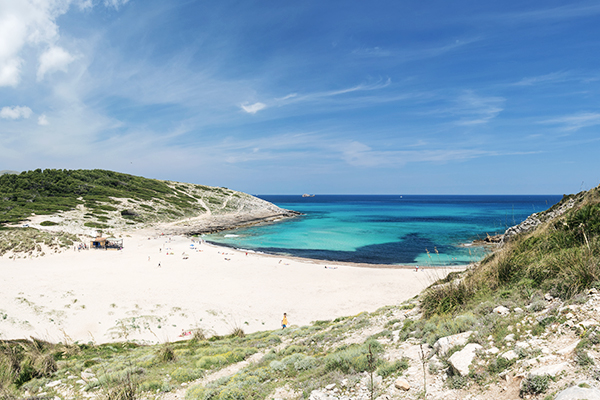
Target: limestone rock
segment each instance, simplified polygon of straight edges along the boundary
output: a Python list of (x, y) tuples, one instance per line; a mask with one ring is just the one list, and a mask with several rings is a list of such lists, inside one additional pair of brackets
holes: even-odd
[(333, 383), (328, 385), (325, 387), (325, 389), (330, 390), (334, 389), (336, 385), (337, 384)]
[(584, 400), (582, 399), (591, 400), (600, 400), (600, 390), (593, 388), (588, 388), (576, 386), (573, 386), (564, 390), (556, 395), (555, 400)]
[(509, 361), (514, 359), (518, 358), (518, 357), (517, 353), (513, 350), (510, 350), (505, 352), (500, 356), (502, 357)]
[(565, 370), (568, 366), (567, 362), (557, 364), (544, 366), (530, 371), (529, 376), (539, 376), (548, 375), (552, 377), (556, 376), (556, 375)]
[(398, 389), (405, 391), (408, 391), (410, 388), (410, 384), (405, 380), (401, 378), (399, 378), (394, 382), (394, 386)]
[(88, 381), (92, 379), (93, 378), (95, 378), (95, 374), (86, 370), (87, 371), (82, 372), (81, 374), (81, 378), (84, 380)]
[(457, 346), (461, 346), (467, 343), (469, 338), (473, 332), (471, 331), (461, 333), (441, 338), (437, 340), (433, 347), (437, 354), (441, 356), (445, 355), (452, 347)]
[(510, 311), (507, 307), (501, 306), (496, 306), (492, 311), (493, 313), (498, 314), (502, 316), (505, 316), (509, 314), (510, 312)]
[(452, 367), (462, 376), (466, 376), (469, 372), (469, 367), (476, 355), (476, 350), (482, 349), (481, 345), (474, 343), (470, 343), (465, 346), (462, 350), (453, 354), (448, 360)]

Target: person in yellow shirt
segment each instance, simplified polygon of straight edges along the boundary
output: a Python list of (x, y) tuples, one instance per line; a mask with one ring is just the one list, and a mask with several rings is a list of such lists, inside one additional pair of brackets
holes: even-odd
[(285, 329), (286, 328), (288, 324), (287, 315), (286, 313), (283, 314), (282, 325), (282, 329)]

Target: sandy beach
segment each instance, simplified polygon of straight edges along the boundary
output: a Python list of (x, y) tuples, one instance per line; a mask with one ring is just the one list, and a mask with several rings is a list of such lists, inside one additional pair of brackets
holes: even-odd
[(422, 269), (418, 272), (411, 268), (367, 268), (343, 264), (242, 252), (205, 243), (200, 244), (185, 236), (161, 236), (152, 231), (137, 231), (124, 234), (124, 248), (120, 250), (72, 250), (30, 259), (0, 258), (0, 339), (27, 338), (31, 336), (55, 342), (102, 343), (123, 340), (153, 343), (177, 340), (184, 331), (200, 327), (210, 334), (228, 334), (237, 326), (248, 332), (279, 329), (282, 315), (286, 311), (291, 325), (303, 325), (314, 321), (352, 315), (365, 311), (373, 311), (382, 306), (398, 304), (414, 296), (434, 281), (444, 276), (450, 269)]

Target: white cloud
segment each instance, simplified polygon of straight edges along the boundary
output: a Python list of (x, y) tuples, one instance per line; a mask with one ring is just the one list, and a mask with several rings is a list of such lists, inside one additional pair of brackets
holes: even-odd
[(38, 125), (43, 126), (49, 125), (49, 120), (48, 122), (47, 118), (45, 114), (43, 114), (38, 117)]
[(107, 6), (111, 6), (117, 9), (121, 6), (126, 4), (130, 0), (104, 0), (104, 5)]
[(68, 66), (75, 58), (61, 47), (56, 46), (52, 46), (40, 56), (40, 63), (37, 74), (37, 80), (40, 81), (44, 78), (45, 74), (60, 71), (66, 72)]
[[(60, 39), (59, 28), (56, 22), (57, 18), (66, 13), (72, 5), (76, 5), (81, 10), (93, 7), (93, 0), (0, 0), (0, 86), (17, 86), (21, 81), (21, 75), (26, 68), (21, 68), (30, 62), (24, 53), (25, 48), (33, 50), (28, 52), (36, 58), (42, 53), (39, 59), (38, 80), (42, 78), (46, 72), (51, 72), (64, 69), (74, 59), (68, 52), (57, 45)], [(105, 0), (104, 5), (117, 8), (129, 0)]]
[(18, 85), (20, 81), (20, 67), (23, 61), (19, 58), (10, 58), (12, 59), (0, 60), (0, 86), (10, 86), (14, 87)]
[(12, 120), (23, 118), (28, 118), (32, 115), (32, 111), (29, 107), (23, 106), (15, 106), (13, 107), (3, 107), (0, 111), (0, 118), (7, 119), (14, 119)]
[(250, 105), (245, 104), (241, 105), (241, 108), (246, 112), (252, 114), (254, 114), (259, 111), (267, 107), (266, 106), (265, 104), (260, 102), (258, 102)]

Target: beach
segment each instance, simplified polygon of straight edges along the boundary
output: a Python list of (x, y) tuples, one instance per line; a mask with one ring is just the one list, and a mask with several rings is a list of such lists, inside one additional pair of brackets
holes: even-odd
[(396, 305), (416, 295), (423, 289), (456, 268), (420, 269), (418, 273), (412, 268), (373, 268), (348, 264), (260, 254), (207, 244), (183, 235), (163, 235), (154, 230), (141, 230), (123, 233), (124, 245), (123, 250), (78, 250), (74, 247), (62, 252), (33, 258), (0, 258), (0, 339), (13, 339), (34, 337), (54, 342), (102, 343), (127, 340), (143, 343), (161, 343), (180, 339), (185, 332), (199, 328), (209, 335), (227, 335), (235, 328), (241, 328), (246, 332), (279, 329), (282, 316), (286, 312), (291, 326), (373, 311), (385, 305)]

